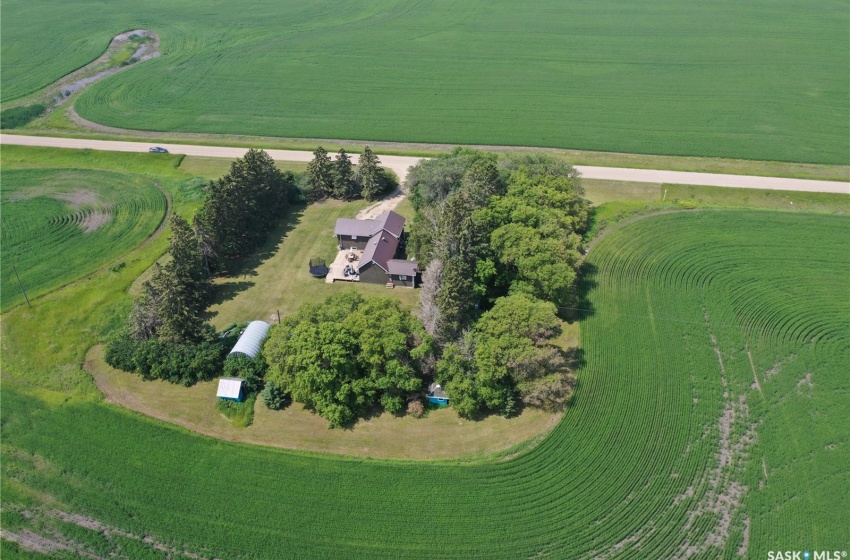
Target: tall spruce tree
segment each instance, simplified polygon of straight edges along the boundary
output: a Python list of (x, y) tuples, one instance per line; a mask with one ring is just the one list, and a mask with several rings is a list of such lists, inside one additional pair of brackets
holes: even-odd
[(380, 161), (368, 145), (366, 146), (363, 153), (360, 157), (357, 172), (357, 180), (363, 197), (371, 201), (377, 199), (381, 192), (381, 178)]
[(333, 163), (333, 194), (335, 198), (343, 200), (353, 200), (359, 196), (354, 176), (354, 172), (350, 157), (344, 149), (340, 149)]
[(332, 162), (324, 148), (320, 146), (313, 152), (314, 158), (308, 165), (306, 174), (310, 191), (309, 195), (311, 200), (316, 201), (325, 199), (333, 193), (334, 189), (334, 179), (332, 166)]
[(185, 287), (181, 285), (172, 267), (158, 267), (150, 282), (153, 290), (158, 294), (157, 311), (161, 323), (155, 335), (161, 340), (172, 343), (189, 343), (199, 341), (204, 332), (203, 325), (204, 321), (200, 316), (200, 312), (193, 307), (186, 296)]
[(128, 322), (128, 330), (130, 337), (136, 340), (145, 340), (155, 337), (162, 324), (160, 316), (159, 301), (159, 292), (150, 280), (143, 283), (140, 295), (135, 298)]
[(282, 173), (275, 165), (273, 160), (263, 150), (249, 150), (244, 157), (234, 162), (229, 173), (217, 181), (210, 183), (203, 205), (195, 217), (194, 227), (200, 241), (201, 252), (212, 271), (218, 272), (226, 269), (241, 257), (254, 250), (266, 237), (286, 208), (290, 194), (294, 187), (294, 176), (290, 173)]
[(187, 306), (199, 313), (205, 308), (212, 289), (210, 276), (198, 238), (186, 220), (176, 214), (172, 214), (170, 224), (172, 232), (169, 249), (172, 260), (166, 265), (166, 269), (173, 274)]
[(270, 156), (263, 150), (250, 149), (243, 157), (234, 162), (228, 175), (233, 182), (237, 184), (242, 192), (242, 199), (244, 206), (242, 210), (245, 215), (253, 217), (254, 227), (250, 228), (248, 233), (252, 232), (256, 235), (263, 235), (273, 224), (275, 219), (281, 211), (285, 209), (289, 194), (289, 185), (284, 174), (279, 170)]

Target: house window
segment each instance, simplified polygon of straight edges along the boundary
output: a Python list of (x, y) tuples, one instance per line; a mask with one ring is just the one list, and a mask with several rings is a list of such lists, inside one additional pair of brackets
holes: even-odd
[(399, 280), (404, 281), (405, 281), (409, 278), (405, 275), (399, 275)]
[(356, 235), (352, 235), (351, 238), (351, 240), (355, 241), (357, 240), (357, 236)]

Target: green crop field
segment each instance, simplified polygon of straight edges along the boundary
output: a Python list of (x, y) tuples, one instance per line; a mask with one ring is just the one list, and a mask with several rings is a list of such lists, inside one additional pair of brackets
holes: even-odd
[(850, 21), (846, 3), (827, 0), (722, 0), (578, 1), (546, 0), (530, 3), (501, 0), (437, 1), (379, 0), (343, 4), (331, 1), (261, 0), (249, 3), (151, 0), (144, 2), (117, 0), (108, 3), (8, 0), (3, 4), (2, 100), (13, 100), (29, 94), (99, 56), (116, 33), (143, 26), (160, 35), (162, 56), (100, 81), (82, 93), (75, 106), (83, 117), (104, 124), (135, 129), (321, 138), (542, 146), (639, 153), (678, 154), (839, 164), (850, 163), (850, 84), (847, 61)]
[(28, 297), (33, 298), (93, 271), (130, 250), (155, 231), (165, 216), (166, 198), (153, 181), (139, 176), (106, 171), (4, 169), (2, 187), (2, 299), (3, 311), (24, 301), (15, 273), (15, 268)]
[[(529, 452), (468, 464), (368, 460), (285, 452), (204, 438), (85, 396), (91, 383), (81, 374), (73, 394), (52, 380), (79, 366), (87, 347), (106, 331), (102, 317), (111, 316), (142, 261), (156, 253), (144, 247), (125, 275), (103, 275), (50, 294), (33, 310), (20, 307), (4, 316), (3, 463), (3, 531), (32, 527), (54, 530), (100, 556), (163, 557), (150, 543), (219, 558), (766, 558), (768, 550), (843, 549), (850, 525), (840, 506), (850, 499), (847, 363), (850, 359), (850, 232), (847, 217), (789, 212), (705, 210), (646, 218), (610, 231), (590, 253), (582, 329), (583, 362), (573, 403), (549, 437)], [(44, 352), (54, 331), (63, 341), (56, 353)], [(98, 520), (65, 517), (55, 510), (69, 510)]]

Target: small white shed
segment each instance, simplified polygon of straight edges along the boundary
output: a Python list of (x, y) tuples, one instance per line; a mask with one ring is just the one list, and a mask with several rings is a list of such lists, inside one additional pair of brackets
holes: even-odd
[(229, 354), (242, 354), (255, 359), (258, 355), (263, 344), (268, 335), (270, 325), (263, 321), (251, 321), (248, 325)]
[(243, 386), (243, 380), (238, 378), (221, 378), (218, 385), (217, 396), (220, 399), (231, 400), (240, 402), (244, 399)]

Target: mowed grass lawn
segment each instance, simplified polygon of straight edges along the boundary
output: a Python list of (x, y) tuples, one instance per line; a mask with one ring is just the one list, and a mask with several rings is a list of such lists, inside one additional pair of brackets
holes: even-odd
[(21, 98), (99, 56), (115, 33), (142, 25), (160, 34), (162, 56), (92, 85), (75, 103), (80, 115), (93, 121), (130, 129), (346, 139), (541, 146), (607, 151), (847, 164), (850, 160), (850, 86), (847, 63), (849, 12), (844, 3), (827, 0), (686, 1), (679, 0), (570, 2), (556, 0), (522, 3), (509, 0), (431, 1), (387, 0), (353, 3), (260, 0), (251, 4), (118, 0), (105, 4), (12, 0), (3, 3), (2, 100)]
[[(178, 169), (188, 175), (213, 180), (223, 176), (228, 173), (234, 160), (223, 158), (196, 156), (187, 156), (183, 158)], [(308, 164), (300, 162), (276, 161), (277, 167), (283, 171), (305, 172)]]
[[(398, 298), (404, 304), (411, 307), (418, 302), (418, 290), (403, 288), (388, 289), (382, 284), (339, 282), (330, 284), (309, 275), (309, 262), (311, 258), (323, 258), (330, 264), (337, 253), (337, 240), (333, 233), (336, 218), (353, 218), (359, 210), (367, 206), (367, 201), (345, 202), (330, 200), (320, 203), (294, 206), (278, 228), (272, 231), (266, 244), (242, 265), (246, 272), (235, 276), (216, 280), (216, 297), (209, 313), (211, 322), (219, 328), (230, 323), (256, 319), (275, 322), (278, 310), (283, 317), (292, 313), (305, 303), (318, 301), (342, 290), (356, 290), (364, 294)], [(400, 208), (401, 212), (412, 213), (412, 209), (408, 206)]]
[(103, 360), (103, 346), (95, 346), (86, 356), (85, 366), (108, 401), (208, 436), (224, 440), (290, 449), (374, 458), (428, 460), (463, 458), (467, 460), (491, 456), (532, 440), (538, 441), (559, 422), (562, 414), (527, 408), (517, 416), (509, 419), (494, 415), (475, 421), (461, 419), (451, 407), (429, 411), (425, 418), (397, 417), (386, 413), (359, 420), (349, 429), (329, 429), (327, 421), (296, 402), (279, 411), (268, 410), (259, 400), (255, 406), (253, 424), (247, 428), (235, 427), (232, 421), (221, 414), (216, 405), (216, 381), (203, 382), (189, 388), (160, 381), (144, 381), (139, 376), (109, 367)]

